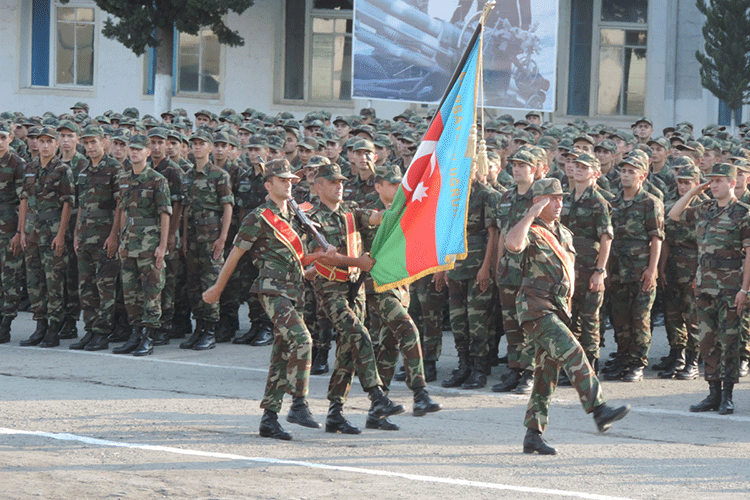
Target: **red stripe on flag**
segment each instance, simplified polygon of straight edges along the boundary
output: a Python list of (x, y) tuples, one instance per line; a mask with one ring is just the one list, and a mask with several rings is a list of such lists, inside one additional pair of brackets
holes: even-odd
[[(428, 167), (424, 172), (424, 177), (416, 181), (417, 186), (421, 181), (427, 190), (426, 196), (419, 201), (415, 200), (409, 201), (400, 221), (405, 240), (406, 258), (406, 269), (411, 276), (426, 269), (443, 264), (437, 262), (435, 222), (441, 184), (440, 170), (436, 167), (431, 176)], [(429, 156), (426, 163), (429, 166)], [(415, 193), (418, 191), (415, 185)]]

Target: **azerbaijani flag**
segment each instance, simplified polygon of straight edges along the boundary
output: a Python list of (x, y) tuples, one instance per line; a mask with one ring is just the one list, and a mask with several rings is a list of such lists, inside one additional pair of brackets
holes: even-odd
[(370, 273), (379, 292), (410, 283), (425, 275), (453, 267), (455, 260), (466, 258), (465, 230), (473, 150), (469, 150), (469, 136), (475, 120), (475, 85), (477, 78), (477, 59), (479, 55), (479, 25), (466, 50), (441, 103), (404, 177), (391, 207), (386, 211), (373, 243), (371, 253), (376, 262)]

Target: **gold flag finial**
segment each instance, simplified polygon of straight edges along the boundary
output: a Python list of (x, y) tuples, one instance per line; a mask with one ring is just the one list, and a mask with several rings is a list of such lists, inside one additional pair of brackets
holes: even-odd
[(481, 19), (480, 23), (484, 24), (486, 19), (489, 14), (490, 11), (494, 8), (496, 4), (496, 0), (490, 0), (484, 5)]

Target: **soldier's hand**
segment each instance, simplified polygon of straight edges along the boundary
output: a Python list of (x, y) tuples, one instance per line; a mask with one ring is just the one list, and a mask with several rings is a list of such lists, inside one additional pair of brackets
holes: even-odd
[(742, 314), (748, 302), (748, 297), (746, 293), (741, 291), (736, 294), (735, 301), (735, 306), (737, 309), (737, 314), (740, 315)]
[(372, 268), (376, 262), (370, 255), (368, 252), (359, 257), (359, 263), (358, 267), (364, 271), (369, 272)]
[(699, 184), (694, 188), (693, 189), (695, 190), (696, 194), (701, 193), (705, 191), (710, 187), (711, 181), (708, 181), (701, 184)]
[(436, 292), (441, 292), (446, 284), (446, 273), (443, 271), (439, 271), (433, 275), (432, 281), (433, 281), (435, 288)]
[(483, 266), (480, 268), (476, 278), (477, 284), (479, 285), (481, 292), (485, 292), (491, 286), (492, 282), (490, 271)]
[(21, 239), (25, 236), (20, 233), (16, 233), (11, 240), (11, 251), (13, 252), (13, 256), (16, 257), (18, 256), (23, 248), (25, 248), (25, 240), (23, 245)]
[(659, 272), (657, 280), (659, 285), (662, 289), (666, 288), (667, 284), (667, 280), (666, 275), (664, 272)]
[(73, 245), (74, 251), (76, 254), (77, 255), (78, 254), (79, 246), (79, 240), (77, 234), (74, 234)]
[(157, 247), (154, 253), (155, 260), (155, 264), (158, 270), (164, 267), (164, 260), (166, 253), (166, 248), (162, 248), (161, 246)]
[(605, 273), (595, 272), (590, 279), (589, 290), (595, 292), (604, 291), (605, 287), (604, 283)]
[(222, 256), (224, 249), (225, 243), (225, 239), (220, 237), (214, 243), (212, 247), (213, 256), (214, 260), (218, 260)]
[(174, 251), (176, 247), (176, 235), (171, 233), (168, 237), (167, 244), (167, 249), (170, 253)]
[(317, 273), (314, 267), (312, 266), (306, 269), (305, 268), (304, 275), (305, 279), (312, 281), (316, 278)]
[(205, 303), (210, 304), (217, 302), (220, 298), (222, 291), (216, 285), (210, 286), (210, 288), (203, 292), (202, 297)]
[(550, 200), (550, 196), (544, 196), (530, 208), (528, 214), (532, 215), (535, 218), (539, 216), (545, 207), (549, 204)]
[(645, 292), (653, 289), (656, 287), (657, 271), (650, 272), (647, 268), (643, 273), (641, 279), (642, 286), (641, 290)]
[(65, 247), (64, 236), (60, 235), (54, 238), (51, 245), (51, 248), (54, 252), (56, 257), (62, 256)]
[(112, 235), (106, 239), (104, 245), (103, 249), (106, 251), (108, 258), (114, 258), (117, 253), (118, 247), (118, 239), (116, 235)]

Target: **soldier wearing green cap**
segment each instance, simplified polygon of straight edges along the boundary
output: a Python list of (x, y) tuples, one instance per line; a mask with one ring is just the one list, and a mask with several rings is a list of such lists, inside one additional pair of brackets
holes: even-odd
[(19, 217), (17, 232), (11, 243), (15, 253), (24, 250), (27, 280), (27, 289), (37, 327), (31, 336), (20, 344), (26, 346), (54, 347), (59, 345), (59, 336), (64, 316), (64, 299), (65, 273), (68, 262), (66, 252), (65, 238), (76, 194), (71, 169), (56, 156), (58, 146), (57, 131), (49, 127), (43, 127), (39, 132), (38, 144), (40, 153), (36, 160), (26, 166), (24, 185), (20, 195)]
[(523, 453), (556, 454), (556, 449), (546, 443), (542, 437), (548, 423), (549, 405), (555, 389), (561, 367), (568, 373), (586, 413), (593, 413), (595, 422), (600, 432), (608, 430), (614, 422), (623, 418), (629, 411), (629, 406), (613, 408), (606, 404), (599, 381), (583, 349), (568, 327), (571, 317), (570, 303), (574, 292), (576, 251), (573, 245), (573, 234), (559, 222), (565, 194), (558, 179), (541, 179), (532, 184), (533, 204), (519, 221), (508, 232), (504, 242), (507, 251), (517, 256), (521, 262), (522, 278), (516, 301), (518, 320), (536, 348), (533, 387), (527, 408), (524, 424), (527, 430), (523, 445)]
[(365, 198), (375, 192), (374, 183), (374, 164), (378, 157), (376, 153), (372, 142), (365, 139), (358, 139), (352, 144), (353, 158), (351, 166), (353, 177), (344, 183), (344, 201), (351, 201), (364, 202)]
[[(736, 166), (728, 163), (720, 163), (713, 165), (708, 182), (697, 185), (677, 201), (668, 214), (671, 219), (686, 224), (695, 225), (698, 247), (698, 264), (695, 289), (700, 335), (700, 350), (705, 366), (704, 378), (709, 384), (709, 396), (701, 402), (689, 408), (693, 412), (716, 411), (723, 415), (733, 413), (733, 387), (739, 380), (740, 361), (742, 345), (742, 323), (747, 321), (750, 283), (750, 206), (736, 200), (734, 193), (736, 178)], [(694, 197), (710, 187), (713, 198), (695, 206), (688, 206)]]

